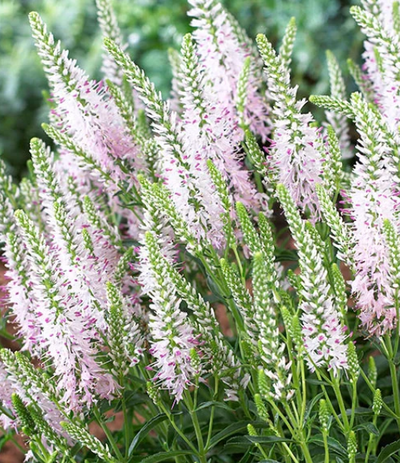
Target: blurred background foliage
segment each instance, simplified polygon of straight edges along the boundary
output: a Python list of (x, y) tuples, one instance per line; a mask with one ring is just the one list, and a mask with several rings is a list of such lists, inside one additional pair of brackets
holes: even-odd
[[(47, 119), (47, 110), (42, 91), (47, 89), (46, 81), (31, 38), (27, 15), (32, 10), (38, 11), (54, 34), (93, 78), (100, 78), (101, 54), (102, 43), (96, 17), (95, 0), (0, 0), (0, 150), (12, 173), (18, 177), (23, 175), (28, 154), (28, 144), (31, 137), (44, 135), (39, 124)], [(294, 54), (293, 79), (299, 86), (299, 96), (326, 92), (328, 88), (325, 54), (325, 49), (332, 49), (347, 76), (346, 60), (349, 56), (357, 60), (361, 50), (362, 37), (349, 14), (350, 0), (224, 0), (224, 4), (237, 18), (253, 39), (259, 32), (265, 33), (273, 43), (278, 44), (291, 17), (296, 16), (298, 32)], [(147, 73), (164, 95), (168, 96), (171, 77), (167, 51), (170, 46), (179, 49), (182, 36), (190, 30), (190, 19), (186, 16), (188, 5), (186, 0), (114, 0), (114, 5), (121, 28), (128, 43), (131, 56)], [(350, 89), (353, 84), (348, 80)]]

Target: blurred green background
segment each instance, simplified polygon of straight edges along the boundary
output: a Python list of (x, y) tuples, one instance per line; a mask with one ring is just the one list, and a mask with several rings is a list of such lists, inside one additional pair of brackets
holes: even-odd
[[(0, 150), (12, 173), (18, 177), (23, 175), (28, 154), (28, 144), (31, 137), (44, 135), (39, 124), (47, 119), (47, 109), (41, 92), (47, 89), (46, 81), (31, 38), (27, 15), (34, 10), (40, 13), (57, 39), (61, 39), (64, 47), (70, 50), (70, 54), (94, 78), (100, 77), (102, 43), (96, 17), (95, 0), (0, 0)], [(237, 18), (253, 39), (259, 32), (265, 33), (274, 44), (278, 43), (291, 16), (296, 16), (298, 32), (294, 54), (293, 79), (300, 87), (299, 96), (326, 92), (328, 83), (325, 58), (325, 50), (329, 48), (333, 51), (346, 72), (346, 58), (356, 59), (360, 53), (362, 37), (349, 14), (350, 0), (224, 0), (224, 4)], [(167, 50), (170, 46), (179, 49), (182, 36), (190, 30), (190, 20), (186, 15), (188, 8), (187, 0), (114, 0), (114, 5), (121, 28), (129, 45), (130, 54), (139, 65), (143, 67), (164, 95), (168, 96), (171, 75), (169, 67)]]

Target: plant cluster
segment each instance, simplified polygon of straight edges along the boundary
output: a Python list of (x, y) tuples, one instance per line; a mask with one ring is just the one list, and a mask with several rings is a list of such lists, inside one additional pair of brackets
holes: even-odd
[[(36, 45), (50, 86), (50, 123), (42, 126), (57, 148), (54, 153), (41, 139), (31, 139), (30, 175), (16, 186), (0, 166), (0, 231), (7, 271), (7, 311), (16, 327), (20, 351), (0, 350), (0, 419), (7, 439), (22, 431), (29, 446), (27, 461), (46, 463), (59, 462), (154, 463), (163, 461), (190, 462), (400, 462), (399, 318), (400, 304), (400, 148), (399, 129), (400, 97), (400, 14), (398, 1), (366, 0), (350, 11), (366, 36), (363, 68), (350, 61), (348, 66), (361, 91), (348, 96), (338, 63), (332, 53), (327, 53), (331, 90), (330, 96), (311, 96), (310, 101), (326, 110), (326, 122), (319, 126), (291, 83), (290, 69), (296, 26), (294, 18), (289, 22), (278, 53), (262, 33), (254, 45), (235, 19), (215, 0), (189, 0), (194, 33), (184, 36), (180, 53), (173, 53), (173, 96), (166, 102), (145, 74), (130, 58), (109, 0), (97, 0), (99, 22), (104, 38), (103, 80), (92, 81), (54, 38), (36, 12), (29, 17)], [(108, 422), (122, 418), (122, 428), (112, 431)], [(93, 434), (94, 423), (102, 428), (104, 440)], [(359, 136), (354, 147), (349, 133), (354, 126)], [(276, 217), (284, 215), (287, 226), (277, 223)], [(347, 166), (354, 155), (354, 168)]]
[[(51, 30), (92, 78), (100, 80), (102, 37), (97, 26), (95, 0), (20, 0), (1, 0), (0, 5), (0, 120), (0, 152), (12, 175), (20, 178), (26, 174), (26, 163), (29, 157), (28, 145), (31, 137), (37, 136), (48, 109), (41, 92), (46, 88), (46, 80), (33, 46), (27, 16), (31, 10), (40, 11), (41, 16)], [(351, 0), (287, 0), (283, 2), (272, 0), (229, 0), (229, 10), (254, 37), (258, 31), (268, 31), (268, 38), (275, 44), (291, 16), (295, 16), (299, 26), (293, 58), (292, 77), (299, 84), (303, 95), (326, 92), (327, 76), (323, 53), (325, 49), (335, 44), (333, 50), (339, 61), (347, 59), (348, 55), (357, 56), (361, 45), (361, 34), (353, 34), (355, 25), (347, 13)], [(168, 48), (178, 49), (183, 35), (188, 31), (190, 19), (186, 14), (188, 7), (187, 0), (119, 0), (113, 4), (121, 29), (129, 45), (130, 53), (165, 97), (169, 94), (171, 77), (168, 55)]]

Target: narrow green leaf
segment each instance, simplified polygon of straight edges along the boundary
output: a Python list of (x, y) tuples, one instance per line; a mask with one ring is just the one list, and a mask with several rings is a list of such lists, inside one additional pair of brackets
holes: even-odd
[(198, 406), (196, 410), (194, 411), (197, 411), (208, 408), (212, 406), (216, 407), (217, 408), (221, 408), (230, 412), (233, 413), (234, 410), (230, 407), (224, 403), (219, 402), (215, 401), (207, 401)]
[(277, 443), (284, 442), (289, 443), (287, 442), (292, 442), (292, 439), (273, 436), (245, 436), (246, 439), (253, 443), (265, 444), (272, 443)]
[(369, 434), (373, 434), (377, 436), (379, 436), (379, 431), (373, 423), (367, 422), (368, 423), (363, 423), (353, 428), (354, 431), (362, 430), (366, 430)]
[(384, 447), (381, 451), (377, 458), (376, 463), (382, 463), (388, 460), (391, 456), (400, 451), (400, 440), (398, 440)]
[(308, 402), (305, 413), (303, 423), (303, 425), (305, 425), (314, 406), (319, 400), (319, 399), (323, 397), (324, 394), (323, 393), (319, 393), (309, 402)]
[(193, 455), (193, 451), (186, 451), (180, 450), (182, 451), (175, 451), (161, 452), (154, 455), (152, 455), (141, 460), (141, 463), (156, 463), (169, 460), (174, 460), (176, 456), (177, 457), (183, 456), (186, 455)]
[(239, 463), (247, 463), (251, 462), (253, 457), (252, 452), (252, 448), (249, 448), (246, 452), (244, 456), (240, 459)]
[[(347, 458), (347, 451), (345, 447), (338, 441), (332, 437), (328, 437), (328, 445), (330, 450), (335, 453)], [(319, 446), (324, 446), (324, 442), (322, 436), (315, 436), (308, 441), (309, 443), (313, 443)]]
[(330, 384), (325, 381), (312, 378), (306, 378), (307, 383), (314, 385), (320, 385), (329, 386)]
[(154, 417), (145, 423), (144, 425), (136, 435), (132, 441), (129, 447), (128, 454), (130, 457), (133, 451), (140, 442), (144, 439), (147, 434), (159, 424), (163, 422), (168, 419), (167, 415), (163, 414), (158, 414), (158, 415)]
[(274, 436), (250, 436), (237, 436), (232, 438), (225, 444), (224, 448), (224, 452), (228, 454), (231, 453), (238, 453), (247, 452), (249, 448), (253, 448), (253, 444), (268, 444), (271, 446), (277, 443), (284, 442), (292, 442), (292, 440), (278, 437)]
[(242, 421), (240, 422), (231, 424), (213, 437), (210, 442), (210, 448), (214, 447), (216, 444), (230, 436), (239, 432), (243, 430), (247, 430), (248, 421)]

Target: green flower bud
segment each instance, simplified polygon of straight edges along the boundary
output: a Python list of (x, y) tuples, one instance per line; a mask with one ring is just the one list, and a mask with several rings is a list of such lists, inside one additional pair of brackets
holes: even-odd
[(347, 360), (349, 368), (350, 381), (352, 382), (356, 382), (358, 378), (360, 372), (360, 368), (357, 354), (355, 346), (353, 342), (349, 342), (347, 349)]
[(158, 388), (153, 382), (149, 381), (148, 380), (146, 386), (147, 392), (151, 400), (157, 405), (157, 404), (160, 400), (160, 396)]
[(191, 348), (190, 351), (190, 355), (191, 363), (196, 372), (196, 376), (197, 375), (200, 373), (201, 365), (200, 358), (196, 349), (195, 348)]
[(380, 389), (376, 389), (374, 395), (372, 408), (375, 415), (379, 415), (380, 412), (383, 404), (381, 393)]
[(356, 435), (354, 431), (350, 431), (348, 439), (347, 449), (348, 453), (349, 460), (350, 459), (354, 458), (357, 452), (357, 440)]
[(102, 443), (102, 442), (79, 425), (69, 422), (60, 422), (61, 425), (74, 440), (78, 441), (89, 449), (95, 454), (103, 460), (110, 462), (116, 462), (111, 454), (107, 445)]
[(256, 436), (258, 435), (256, 430), (253, 425), (249, 424), (247, 425), (247, 429), (249, 436)]
[(309, 232), (314, 243), (319, 252), (322, 253), (324, 252), (325, 248), (324, 242), (323, 242), (319, 233), (316, 229), (309, 221), (305, 222), (305, 227), (308, 232)]
[(241, 344), (243, 355), (247, 362), (252, 363), (254, 360), (255, 355), (254, 354), (254, 345), (252, 345), (248, 339), (243, 339), (241, 342)]
[(297, 314), (293, 316), (292, 321), (292, 334), (293, 340), (296, 346), (296, 348), (299, 353), (303, 353), (303, 338), (301, 326), (298, 315)]
[(346, 287), (346, 283), (340, 270), (336, 263), (333, 263), (331, 267), (332, 274), (333, 278), (335, 295), (336, 302), (341, 312), (343, 317), (347, 310), (347, 300)]
[(266, 421), (269, 421), (269, 417), (267, 409), (260, 394), (255, 394), (254, 399), (256, 406), (259, 417)]
[(319, 403), (319, 419), (322, 429), (324, 433), (327, 433), (328, 431), (329, 420), (331, 415), (329, 408), (326, 402), (326, 400), (322, 399), (321, 399)]
[(374, 387), (376, 387), (377, 375), (377, 370), (375, 360), (373, 356), (370, 356), (368, 360), (368, 378), (371, 383)]
[(287, 272), (287, 277), (291, 286), (298, 292), (300, 292), (301, 288), (301, 280), (299, 276), (292, 271), (294, 270), (289, 269)]
[(253, 255), (258, 252), (263, 252), (263, 247), (260, 238), (253, 225), (246, 208), (242, 203), (238, 202), (236, 204), (236, 210), (240, 225), (243, 235), (244, 240)]
[(27, 408), (18, 394), (13, 393), (11, 399), (15, 412), (23, 428), (23, 432), (28, 436), (32, 436), (35, 432), (36, 425)]
[(258, 372), (258, 386), (260, 393), (262, 397), (267, 398), (270, 396), (270, 391), (269, 382), (267, 378), (263, 369), (259, 369)]

